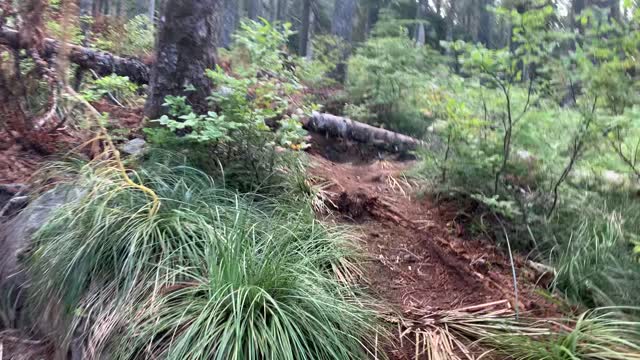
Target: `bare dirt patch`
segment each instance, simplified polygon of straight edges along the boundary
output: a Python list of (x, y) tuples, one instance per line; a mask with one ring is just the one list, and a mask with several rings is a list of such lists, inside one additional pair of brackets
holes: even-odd
[[(489, 241), (466, 236), (461, 224), (457, 223), (455, 205), (450, 203), (438, 203), (428, 198), (415, 197), (417, 185), (402, 175), (413, 163), (381, 160), (364, 161), (360, 156), (350, 163), (343, 157), (337, 163), (320, 156), (320, 151), (312, 155), (312, 175), (332, 185), (325, 188), (331, 199), (329, 206), (334, 210), (333, 220), (350, 224), (362, 240), (368, 259), (365, 265), (365, 279), (373, 294), (403, 314), (410, 314), (416, 311), (431, 311), (452, 310), (504, 300), (508, 301), (508, 306), (528, 315), (544, 317), (558, 315), (558, 310), (535, 286), (535, 276), (526, 265), (526, 259), (520, 256), (515, 257), (519, 291), (519, 298), (517, 304), (514, 295), (511, 265), (508, 256)], [(397, 344), (389, 353), (395, 359), (414, 359), (416, 350)]]

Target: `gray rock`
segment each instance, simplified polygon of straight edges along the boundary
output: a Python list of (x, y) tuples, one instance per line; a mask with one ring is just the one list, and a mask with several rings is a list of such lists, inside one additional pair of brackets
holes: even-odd
[(146, 145), (146, 141), (142, 139), (138, 138), (131, 140), (124, 144), (122, 148), (123, 152), (129, 155), (136, 156), (140, 155), (144, 152)]
[(23, 270), (20, 260), (22, 254), (30, 248), (33, 235), (45, 225), (59, 208), (66, 204), (81, 198), (86, 191), (72, 186), (59, 186), (43, 194), (32, 202), (22, 211), (7, 221), (0, 223), (0, 294), (11, 297), (12, 303), (17, 304), (22, 301), (19, 295), (27, 282), (27, 277)]

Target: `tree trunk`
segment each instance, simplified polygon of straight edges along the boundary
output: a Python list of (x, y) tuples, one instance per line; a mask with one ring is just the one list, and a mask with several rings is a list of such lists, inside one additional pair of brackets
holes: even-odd
[(247, 15), (249, 19), (253, 20), (257, 20), (261, 13), (261, 11), (260, 0), (248, 0), (248, 4)]
[(79, 0), (80, 25), (81, 31), (83, 35), (84, 39), (83, 41), (83, 45), (86, 46), (86, 41), (88, 38), (91, 24), (90, 17), (92, 16), (92, 12), (94, 1), (92, 0)]
[(345, 42), (350, 44), (352, 40), (353, 24), (357, 7), (357, 0), (335, 0), (334, 10), (332, 22), (332, 33), (336, 36), (344, 40)]
[(135, 10), (133, 14), (131, 15), (136, 16), (143, 14), (148, 14), (148, 8), (149, 0), (136, 0), (135, 5)]
[(308, 46), (310, 34), (311, 16), (312, 16), (311, 9), (311, 0), (303, 0), (302, 21), (302, 25), (301, 30), (299, 34), (299, 55), (303, 57), (307, 55)]
[(46, 2), (42, 0), (24, 0), (21, 4), (19, 10), (20, 17), (22, 18), (22, 23), (20, 27), (21, 32), (19, 38), (20, 46), (26, 49), (35, 49), (39, 51), (42, 50), (44, 25), (43, 20), (46, 7)]
[(155, 23), (155, 17), (156, 1), (154, 0), (149, 0), (149, 8), (148, 15), (151, 22), (151, 23)]
[(277, 4), (277, 11), (276, 20), (281, 21), (285, 21), (287, 17), (287, 11), (288, 1), (286, 0), (279, 0)]
[(123, 15), (123, 11), (122, 0), (116, 0), (115, 5), (115, 16), (119, 17)]
[[(151, 75), (149, 93), (145, 109), (145, 115), (151, 119), (157, 119), (166, 112), (162, 105), (167, 95), (185, 96), (196, 112), (202, 113), (207, 110), (207, 98), (211, 93), (211, 84), (205, 74), (205, 70), (214, 68), (216, 63), (216, 50), (222, 28), (222, 20), (223, 0), (167, 0), (159, 26), (156, 48), (156, 58)], [(193, 87), (194, 91), (187, 91), (185, 87)]]
[(435, 0), (435, 9), (436, 13), (438, 16), (443, 17), (442, 10), (442, 0)]
[(426, 36), (425, 25), (423, 22), (426, 18), (428, 11), (429, 3), (428, 5), (428, 0), (420, 0), (417, 5), (417, 9), (416, 18), (419, 22), (417, 25), (416, 34), (416, 44), (420, 46), (424, 46), (426, 41)]
[(269, 16), (269, 20), (272, 24), (277, 20), (278, 6), (278, 1), (276, 0), (271, 0), (270, 3)]
[(232, 42), (232, 36), (235, 31), (237, 27), (239, 15), (239, 8), (237, 0), (224, 0), (224, 14), (223, 25), (222, 44), (225, 48), (229, 48)]
[(574, 29), (578, 29), (580, 28), (579, 24), (581, 24), (576, 19), (585, 8), (585, 0), (572, 0), (571, 7), (571, 20)]
[(346, 61), (350, 55), (352, 46), (353, 26), (354, 19), (356, 18), (357, 4), (357, 0), (335, 0), (332, 24), (332, 34), (343, 40), (347, 46), (344, 47), (344, 51), (341, 55), (341, 59), (337, 63), (337, 67), (334, 74), (330, 75), (340, 82), (344, 82), (346, 78), (347, 68)]
[(478, 41), (486, 47), (490, 47), (491, 41), (492, 25), (491, 27), (492, 19), (492, 15), (488, 7), (493, 4), (493, 0), (479, 0), (479, 20), (478, 37)]

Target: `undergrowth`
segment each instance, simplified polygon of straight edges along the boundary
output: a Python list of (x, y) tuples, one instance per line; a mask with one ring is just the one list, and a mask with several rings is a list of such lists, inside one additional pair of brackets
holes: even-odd
[(153, 190), (162, 199), (158, 214), (149, 216), (149, 200), (137, 189), (121, 186), (107, 164), (82, 167), (73, 185), (91, 190), (85, 197), (64, 207), (52, 221), (36, 235), (34, 248), (28, 259), (32, 295), (39, 307), (57, 315), (63, 336), (56, 341), (64, 347), (80, 334), (86, 358), (110, 357), (116, 359), (156, 358), (179, 359), (263, 359), (362, 359), (372, 349), (378, 328), (373, 311), (367, 309), (367, 301), (355, 286), (358, 271), (353, 259), (354, 249), (345, 242), (343, 236), (316, 221), (308, 201), (296, 203), (251, 194), (243, 195), (226, 190), (203, 173), (188, 167), (147, 165), (137, 171), (135, 178)]

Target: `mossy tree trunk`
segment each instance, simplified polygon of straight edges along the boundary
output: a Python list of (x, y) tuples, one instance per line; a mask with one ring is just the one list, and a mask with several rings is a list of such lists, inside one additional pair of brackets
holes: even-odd
[(201, 113), (207, 110), (207, 98), (211, 92), (211, 84), (205, 74), (205, 70), (214, 68), (216, 64), (216, 48), (219, 43), (222, 25), (223, 0), (167, 0), (164, 6), (163, 14), (159, 20), (156, 49), (156, 58), (151, 73), (149, 93), (145, 109), (145, 115), (151, 119), (157, 119), (167, 111), (162, 105), (166, 96), (186, 96), (195, 111)]

